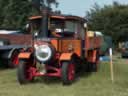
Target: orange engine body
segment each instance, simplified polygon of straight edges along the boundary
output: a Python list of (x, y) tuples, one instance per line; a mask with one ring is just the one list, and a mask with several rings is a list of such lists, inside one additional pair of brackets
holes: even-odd
[(73, 52), (77, 54), (79, 56), (81, 56), (81, 51), (82, 53), (81, 49), (82, 45), (81, 44), (81, 40), (73, 39), (52, 39), (51, 41), (52, 45), (54, 45), (57, 51), (60, 52), (64, 53)]
[[(88, 31), (86, 34), (86, 39), (85, 37), (86, 43), (86, 50), (91, 50), (96, 49), (101, 47), (101, 45), (103, 37), (101, 36), (96, 36), (95, 32), (91, 31)], [(89, 32), (91, 33), (88, 33)]]

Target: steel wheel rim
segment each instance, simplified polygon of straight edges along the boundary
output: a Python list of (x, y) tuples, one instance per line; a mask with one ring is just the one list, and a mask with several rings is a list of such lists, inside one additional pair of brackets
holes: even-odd
[(26, 65), (25, 71), (26, 69), (25, 74), (25, 76), (28, 81), (29, 79), (29, 81), (33, 79), (33, 70), (34, 72), (33, 68), (28, 65), (27, 67)]

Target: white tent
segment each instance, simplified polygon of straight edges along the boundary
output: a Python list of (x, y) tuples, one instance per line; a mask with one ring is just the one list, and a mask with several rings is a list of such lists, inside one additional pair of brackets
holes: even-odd
[(15, 34), (20, 32), (21, 31), (11, 30), (0, 30), (0, 34)]
[(96, 31), (95, 32), (96, 36), (103, 36), (102, 32)]

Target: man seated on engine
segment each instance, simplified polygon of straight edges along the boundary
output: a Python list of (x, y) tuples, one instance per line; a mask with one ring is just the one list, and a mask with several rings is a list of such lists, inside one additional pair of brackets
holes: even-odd
[(58, 38), (62, 37), (59, 33), (63, 32), (62, 31), (62, 29), (53, 27), (50, 29), (50, 34), (51, 32), (50, 37), (58, 37)]

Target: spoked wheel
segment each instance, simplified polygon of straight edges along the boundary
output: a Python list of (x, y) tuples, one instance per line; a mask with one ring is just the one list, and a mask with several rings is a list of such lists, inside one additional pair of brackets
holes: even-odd
[(11, 57), (8, 61), (8, 67), (10, 68), (14, 68), (18, 66), (19, 60), (18, 56), (19, 52), (18, 51), (14, 51)]
[(34, 77), (34, 75), (33, 75), (35, 71), (34, 66), (33, 68), (30, 64), (26, 63), (28, 62), (24, 60), (20, 60), (19, 63), (18, 67), (18, 71), (17, 76), (18, 74), (17, 78), (18, 76), (18, 80), (20, 84), (25, 84), (30, 82), (33, 81)]
[(64, 85), (68, 85), (72, 83), (74, 81), (75, 77), (75, 65), (71, 63), (70, 65), (70, 62), (63, 62), (62, 65), (62, 80)]
[(91, 68), (92, 66), (91, 71), (93, 72), (97, 72), (98, 68), (96, 63), (92, 63), (91, 66), (92, 64)]

